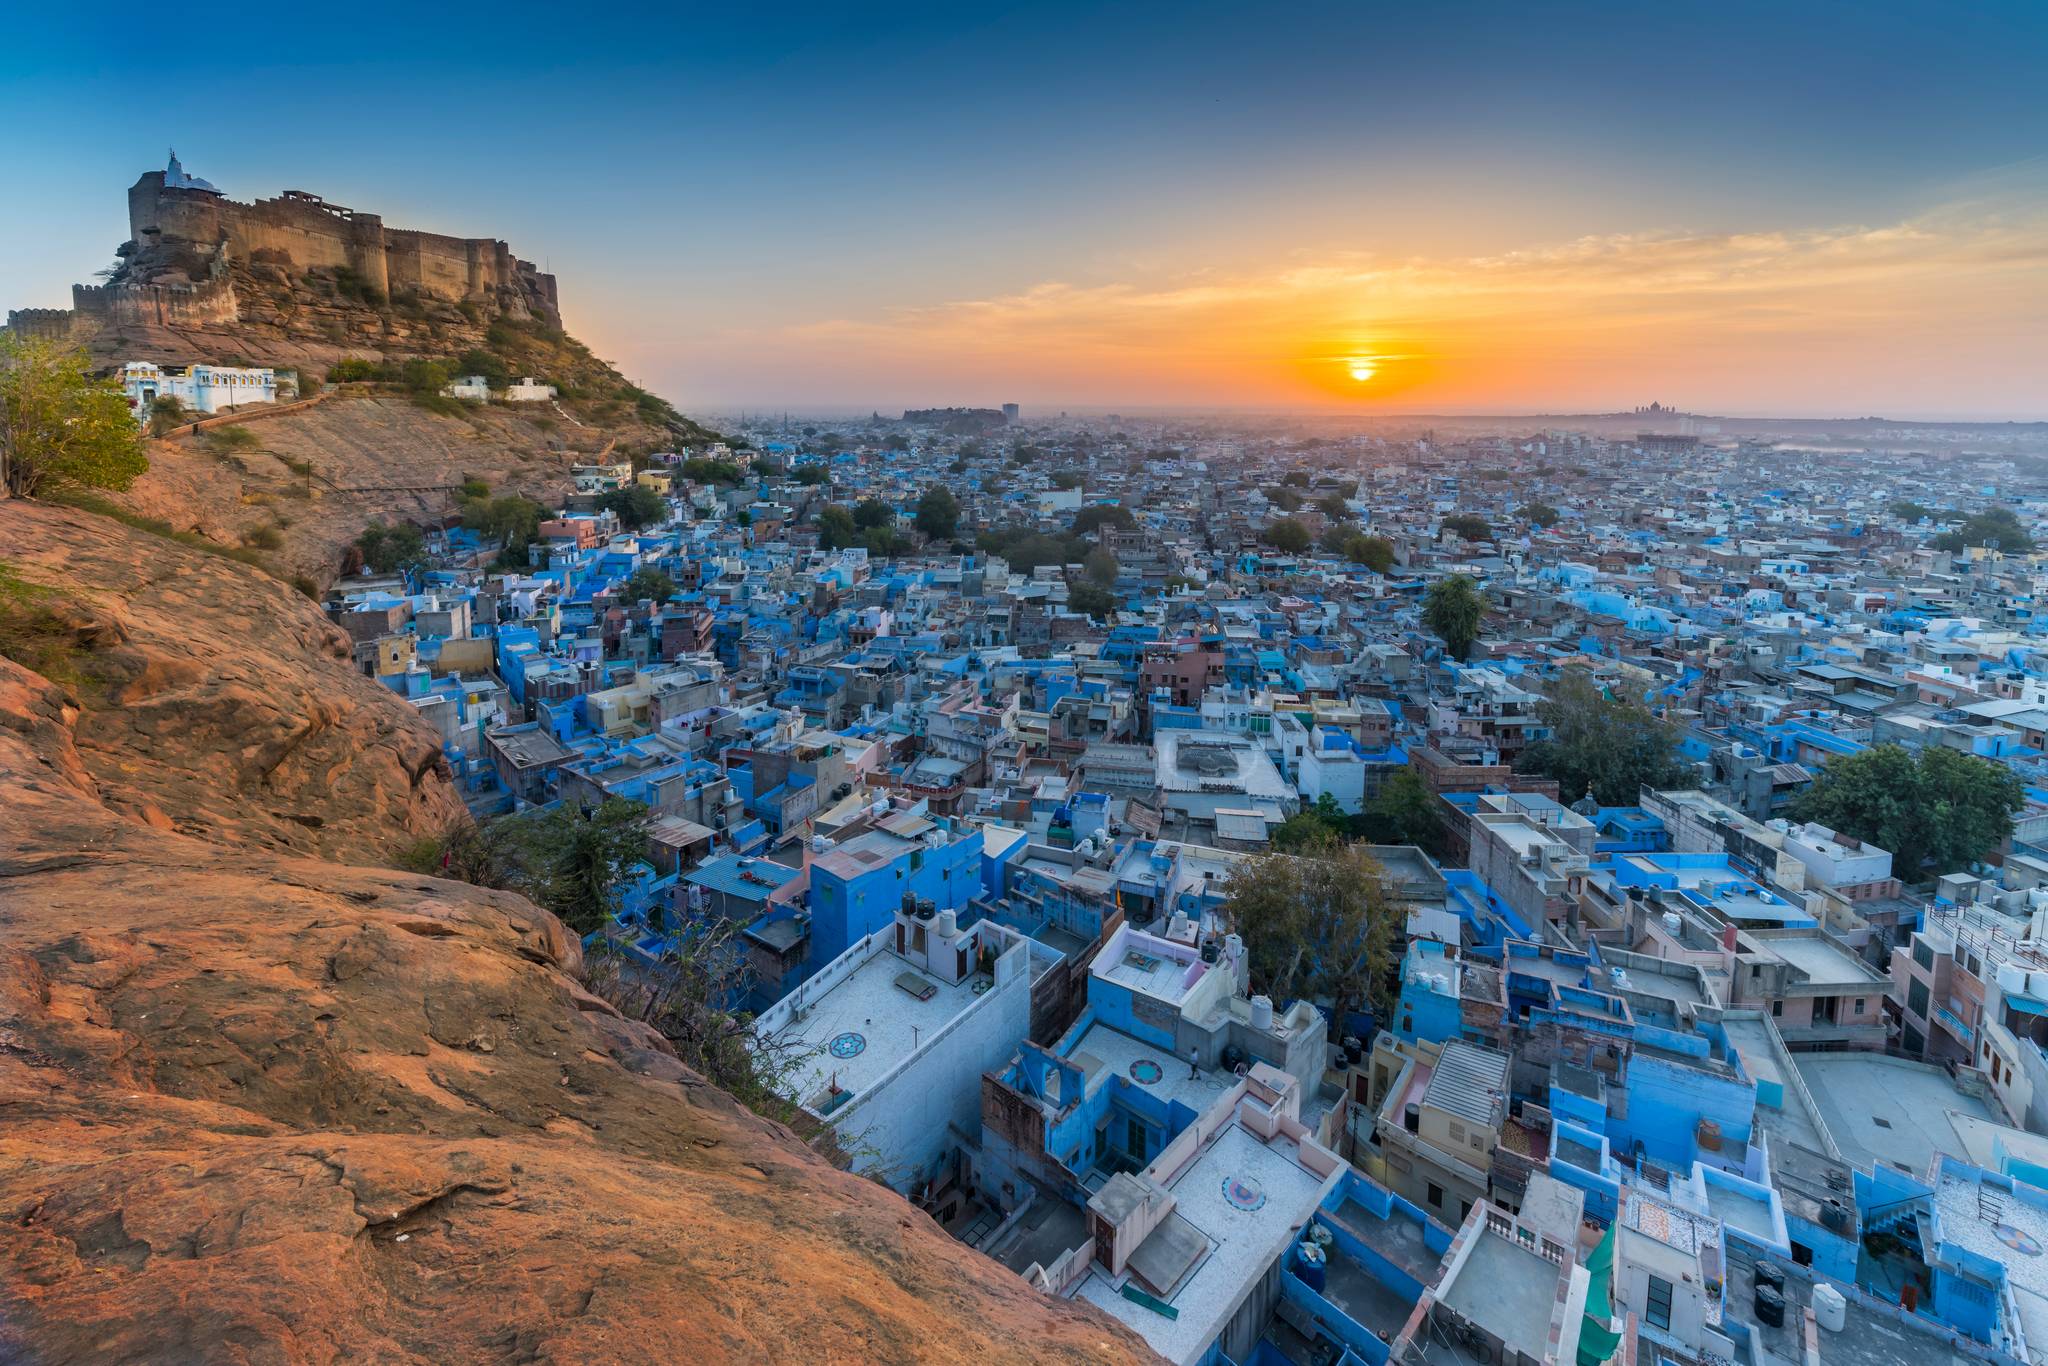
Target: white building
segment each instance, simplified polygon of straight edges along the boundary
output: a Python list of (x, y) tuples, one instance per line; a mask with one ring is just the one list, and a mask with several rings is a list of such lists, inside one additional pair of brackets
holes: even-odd
[(541, 383), (529, 376), (521, 379), (504, 390), (504, 398), (509, 402), (546, 402), (554, 400), (558, 394), (555, 386)]
[(211, 414), (253, 403), (276, 402), (276, 378), (273, 369), (193, 365), (180, 374), (167, 372), (151, 362), (130, 362), (123, 367), (123, 386), (139, 421), (147, 419), (152, 403), (163, 397), (175, 398), (187, 411)]
[(445, 387), (442, 392), (446, 396), (473, 402), (487, 402), (491, 396), (487, 378), (480, 375), (468, 375), (460, 377)]
[(1835, 888), (1887, 881), (1892, 875), (1892, 856), (1890, 852), (1815, 823), (1805, 823), (1787, 828), (1784, 847), (1787, 853), (1804, 865), (1812, 882), (1825, 887)]

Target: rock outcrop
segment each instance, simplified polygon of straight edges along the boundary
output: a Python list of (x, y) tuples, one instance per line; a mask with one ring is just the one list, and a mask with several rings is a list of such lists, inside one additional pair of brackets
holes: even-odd
[(79, 681), (65, 687), (0, 658), (0, 1359), (46, 1362), (1145, 1360), (1143, 1344), (1090, 1308), (1044, 1299), (883, 1189), (830, 1167), (783, 1129), (748, 1113), (680, 1065), (655, 1033), (620, 1017), (577, 983), (578, 947), (553, 918), (514, 895), (334, 860), (392, 848), (451, 809), (451, 797), (403, 703), (349, 671), (315, 608), (254, 572), (79, 514), (0, 503), (0, 544), (21, 578), (57, 585), (56, 611), (76, 628)]

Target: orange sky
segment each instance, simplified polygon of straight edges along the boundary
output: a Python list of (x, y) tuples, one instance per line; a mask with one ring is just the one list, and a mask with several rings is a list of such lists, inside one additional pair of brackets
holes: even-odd
[(832, 388), (891, 390), (891, 376), (921, 374), (936, 392), (1080, 404), (1240, 406), (1408, 411), (1569, 411), (1661, 397), (1703, 411), (1901, 411), (1900, 395), (1936, 389), (1960, 410), (2011, 411), (2013, 397), (2032, 394), (2039, 409), (2048, 360), (2048, 215), (1966, 203), (1894, 225), (1724, 235), (1596, 237), (1487, 257), (1383, 259), (1338, 255), (1246, 271), (1080, 286), (1052, 280), (1019, 293), (796, 324), (745, 339), (797, 370), (830, 376)]

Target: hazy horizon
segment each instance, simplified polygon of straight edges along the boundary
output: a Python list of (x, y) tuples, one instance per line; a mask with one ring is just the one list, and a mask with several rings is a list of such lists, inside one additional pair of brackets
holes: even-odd
[[(879, 16), (797, 5), (766, 16), (623, 6), (561, 22), (558, 11), (517, 4), (494, 11), (490, 30), (394, 45), (296, 39), (174, 53), (137, 42), (120, 12), (20, 19), (0, 63), (0, 110), (22, 131), (0, 158), (12, 202), (0, 216), (0, 308), (63, 306), (124, 235), (124, 189), (175, 145), (188, 168), (242, 201), (306, 188), (405, 226), (498, 237), (559, 275), (568, 328), (637, 379), (692, 411), (861, 411), (1016, 402), (1028, 410), (1513, 417), (1624, 411), (1653, 400), (1712, 416), (1988, 421), (2048, 419), (2048, 7), (2009, 1), (1979, 6), (1619, 6), (1308, 7), (1273, 16), (1227, 6), (900, 8)], [(350, 33), (418, 33), (416, 11), (367, 5), (350, 14)]]

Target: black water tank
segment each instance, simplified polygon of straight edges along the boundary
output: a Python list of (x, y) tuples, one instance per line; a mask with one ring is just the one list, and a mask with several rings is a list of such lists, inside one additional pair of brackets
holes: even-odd
[(1755, 1288), (1754, 1308), (1759, 1324), (1771, 1327), (1782, 1327), (1785, 1315), (1785, 1299), (1780, 1290), (1766, 1284), (1758, 1284)]
[(1754, 1280), (1758, 1286), (1767, 1286), (1782, 1293), (1785, 1283), (1784, 1273), (1774, 1263), (1760, 1259), (1754, 1263)]

